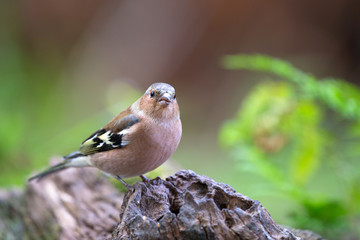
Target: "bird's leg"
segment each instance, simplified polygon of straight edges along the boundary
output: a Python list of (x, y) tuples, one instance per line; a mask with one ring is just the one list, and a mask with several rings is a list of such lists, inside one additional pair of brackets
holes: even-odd
[(115, 176), (115, 178), (123, 184), (127, 189), (127, 190), (131, 190), (133, 188), (125, 182), (120, 176)]
[(144, 183), (149, 183), (150, 181), (151, 180), (143, 175), (140, 175), (141, 178)]

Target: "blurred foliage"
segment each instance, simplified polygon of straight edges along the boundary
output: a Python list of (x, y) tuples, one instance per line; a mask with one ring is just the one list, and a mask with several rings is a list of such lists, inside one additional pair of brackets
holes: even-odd
[[(0, 114), (1, 118), (0, 131), (0, 186), (22, 186), (31, 173), (48, 165), (49, 158), (55, 154), (65, 155), (76, 150), (82, 141), (108, 121), (119, 109), (123, 109), (140, 96), (140, 92), (119, 81), (110, 84), (107, 95), (98, 93), (96, 101), (103, 101), (103, 105), (107, 105), (108, 109), (104, 111), (95, 110), (93, 106), (89, 106), (88, 98), (93, 98), (87, 95), (87, 90), (93, 89), (98, 86), (81, 86), (81, 89), (62, 76), (64, 69), (60, 56), (53, 52), (45, 53), (46, 63), (38, 59), (19, 41), (19, 27), (15, 21), (12, 25), (1, 25), (0, 34)], [(9, 19), (16, 19), (9, 16), (6, 22), (13, 22)], [(126, 93), (120, 96), (120, 90)], [(81, 111), (86, 108), (86, 113)], [(6, 11), (0, 8), (0, 12)]]
[[(71, 102), (63, 96), (67, 90), (65, 85), (61, 84), (59, 80), (60, 70), (55, 68), (51, 69), (46, 66), (38, 64), (30, 60), (29, 56), (25, 54), (23, 50), (19, 49), (19, 45), (15, 41), (0, 45), (1, 57), (0, 74), (1, 78), (0, 97), (0, 113), (1, 117), (0, 134), (0, 185), (5, 186), (18, 185), (22, 185), (25, 179), (33, 168), (44, 164), (51, 155), (55, 153), (66, 154), (62, 152), (58, 152), (60, 147), (68, 146), (76, 141), (76, 136), (69, 138), (63, 130), (67, 126), (71, 124), (67, 118), (71, 113), (65, 106)], [(83, 127), (78, 128), (75, 125), (73, 131), (79, 133)], [(61, 134), (65, 138), (63, 142), (59, 141)], [(82, 124), (88, 127), (90, 124)], [(2, 50), (6, 47), (6, 51)]]
[[(282, 80), (269, 80), (258, 84), (249, 94), (243, 102), (235, 118), (228, 121), (222, 126), (219, 137), (221, 145), (230, 151), (232, 157), (236, 160), (239, 171), (248, 171), (261, 176), (264, 180), (259, 190), (262, 194), (278, 196), (298, 204), (300, 208), (288, 213), (294, 227), (307, 229), (311, 229), (331, 239), (337, 239), (347, 237), (360, 237), (358, 225), (360, 218), (360, 164), (359, 160), (360, 154), (359, 142), (360, 138), (360, 90), (355, 86), (341, 80), (329, 79), (318, 79), (293, 67), (288, 62), (261, 55), (236, 55), (225, 57), (223, 63), (224, 67), (231, 70), (242, 69), (273, 74)], [(328, 184), (332, 186), (323, 187)]]
[(236, 55), (234, 56), (226, 56), (223, 60), (223, 65), (228, 69), (234, 70), (237, 69), (244, 69), (261, 72), (272, 73), (295, 84), (304, 96), (312, 100), (318, 100), (325, 104), (328, 107), (348, 119), (360, 120), (360, 97), (359, 90), (354, 86), (341, 80), (337, 80), (332, 78), (326, 78), (319, 81), (317, 78), (310, 74), (305, 73), (300, 70), (295, 68), (288, 62), (273, 58), (261, 55), (256, 55), (252, 56), (246, 55)]

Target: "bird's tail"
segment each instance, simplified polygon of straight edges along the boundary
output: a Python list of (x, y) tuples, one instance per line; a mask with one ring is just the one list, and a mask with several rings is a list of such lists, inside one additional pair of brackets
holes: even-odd
[(65, 160), (64, 162), (62, 162), (53, 166), (46, 170), (28, 179), (28, 181), (33, 181), (31, 180), (37, 179), (39, 181), (50, 174), (51, 174), (58, 171), (68, 168), (68, 167)]
[(71, 167), (77, 167), (90, 166), (89, 162), (88, 157), (84, 155), (77, 151), (76, 151), (64, 157), (64, 161), (60, 163), (55, 165), (44, 171), (28, 179), (28, 181), (32, 181), (32, 180), (36, 179), (39, 181), (45, 177), (55, 172)]

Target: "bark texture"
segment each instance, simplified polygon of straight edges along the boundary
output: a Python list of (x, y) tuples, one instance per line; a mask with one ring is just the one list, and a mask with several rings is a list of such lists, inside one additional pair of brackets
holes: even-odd
[(207, 177), (198, 175), (191, 171), (180, 171), (164, 180), (158, 178), (145, 182), (139, 182), (134, 185), (132, 191), (128, 191), (125, 196), (117, 190), (109, 180), (99, 175), (95, 169), (88, 168), (84, 169), (70, 169), (53, 175), (41, 181), (28, 184), (25, 190), (8, 190), (0, 191), (0, 239), (133, 239), (264, 239), (304, 239), (319, 240), (321, 237), (308, 231), (288, 230), (275, 223), (266, 210), (259, 202), (242, 195), (226, 184), (218, 183)]
[(123, 194), (118, 191), (109, 180), (99, 175), (97, 170), (89, 168), (85, 169), (69, 169), (50, 176), (39, 182), (30, 182), (23, 193), (18, 190), (4, 191), (0, 192), (0, 239), (99, 239), (105, 239), (110, 237), (113, 230), (119, 220), (119, 210), (122, 204)]
[(157, 178), (147, 183), (137, 183), (134, 187), (134, 191), (126, 194), (120, 215), (120, 222), (113, 234), (113, 239), (220, 239), (287, 239), (291, 240), (300, 239), (291, 232), (275, 223), (266, 210), (260, 203), (238, 193), (228, 185), (216, 182), (205, 176), (200, 176), (191, 171), (180, 171), (165, 180)]

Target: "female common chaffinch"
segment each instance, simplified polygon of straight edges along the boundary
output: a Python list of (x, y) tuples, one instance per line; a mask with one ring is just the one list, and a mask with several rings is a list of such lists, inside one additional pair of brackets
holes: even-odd
[(39, 180), (52, 173), (71, 167), (81, 167), (90, 166), (98, 168), (106, 174), (111, 176), (121, 181), (129, 190), (129, 185), (121, 179), (140, 175), (143, 181), (148, 180), (142, 175), (156, 168), (166, 161), (175, 151), (180, 141), (182, 133), (182, 126), (180, 118), (179, 106), (176, 99), (175, 90), (171, 85), (164, 83), (153, 83), (146, 91), (142, 97), (141, 97), (129, 107), (115, 117), (104, 127), (94, 133), (81, 144), (80, 149), (64, 157), (63, 162), (53, 166), (41, 173), (30, 178), (29, 181), (35, 179)]

